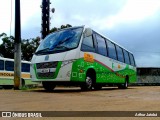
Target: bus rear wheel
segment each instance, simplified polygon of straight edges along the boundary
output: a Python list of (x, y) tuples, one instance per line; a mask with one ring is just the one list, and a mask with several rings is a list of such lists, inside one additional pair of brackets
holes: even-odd
[(121, 89), (127, 89), (128, 87), (128, 80), (126, 79), (124, 84), (122, 84), (118, 85), (118, 88)]
[(102, 85), (94, 85), (94, 89), (97, 90), (101, 90), (102, 89)]
[(4, 85), (3, 88), (6, 89), (12, 89), (13, 87), (13, 85)]
[(53, 91), (56, 86), (53, 82), (42, 82), (43, 88), (47, 91)]
[(88, 75), (87, 75), (85, 83), (82, 85), (81, 86), (81, 90), (86, 91), (87, 90), (91, 90), (92, 88), (93, 83), (93, 79)]

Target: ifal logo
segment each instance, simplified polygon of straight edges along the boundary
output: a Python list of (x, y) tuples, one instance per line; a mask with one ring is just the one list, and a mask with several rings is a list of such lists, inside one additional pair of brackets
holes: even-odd
[(49, 59), (49, 55), (46, 55), (45, 57), (45, 61), (48, 61)]

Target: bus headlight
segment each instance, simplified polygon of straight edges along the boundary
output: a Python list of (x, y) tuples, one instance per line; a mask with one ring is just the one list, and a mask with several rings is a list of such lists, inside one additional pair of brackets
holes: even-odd
[(63, 67), (67, 65), (68, 64), (70, 64), (74, 62), (76, 60), (65, 60), (67, 61), (63, 61), (61, 65), (61, 67)]
[(30, 66), (33, 70), (34, 68), (34, 64), (31, 64)]

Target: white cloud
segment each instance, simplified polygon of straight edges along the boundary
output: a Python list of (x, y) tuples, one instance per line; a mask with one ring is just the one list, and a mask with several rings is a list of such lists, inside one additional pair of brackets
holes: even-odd
[[(1, 7), (0, 13), (1, 17), (0, 21), (0, 25), (1, 29), (0, 28), (0, 33), (4, 32), (8, 34), (9, 36), (10, 32), (10, 28), (11, 26), (11, 31), (12, 35), (14, 34), (15, 18), (15, 0), (5, 0), (2, 2), (1, 0), (0, 9)], [(32, 20), (33, 16), (35, 16), (39, 15), (40, 16), (41, 11), (40, 6), (41, 2), (40, 1), (42, 0), (23, 0), (19, 1), (21, 2), (21, 27), (23, 28), (30, 27), (34, 27), (29, 25), (30, 24), (29, 22), (31, 18)], [(10, 23), (12, 20), (12, 24), (10, 26)], [(12, 12), (11, 14), (11, 9), (12, 8)], [(12, 7), (11, 7), (11, 3), (12, 3)], [(36, 23), (35, 24), (36, 26)]]
[(79, 15), (73, 15), (72, 18), (73, 19), (83, 22), (86, 20), (83, 16)]
[(126, 4), (124, 5), (123, 9), (122, 9), (116, 14), (114, 14), (109, 16), (105, 16), (102, 18), (95, 19), (92, 23), (94, 25), (98, 26), (100, 30), (107, 29), (111, 29), (116, 26), (123, 23), (133, 23), (142, 21), (147, 18), (151, 17), (153, 15), (158, 11), (160, 10), (160, 1), (158, 0), (128, 0)]
[[(25, 27), (29, 25), (30, 23), (27, 22), (31, 19), (33, 19), (34, 16), (40, 16), (41, 10), (40, 6), (41, 2), (40, 1), (42, 0), (21, 0), (21, 15), (22, 23), (22, 27)], [(31, 25), (30, 27), (32, 27)]]
[(0, 22), (0, 33), (5, 32), (10, 30), (10, 26), (11, 16), (11, 1), (10, 0), (6, 0), (2, 2), (1, 0), (0, 9), (1, 7), (0, 14), (1, 16), (0, 19), (1, 17)]
[(160, 63), (159, 59), (160, 61), (160, 56), (158, 54), (160, 53), (154, 54), (156, 53), (145, 53), (147, 54), (142, 54), (140, 55), (139, 53), (139, 56), (135, 56), (136, 60), (136, 63), (138, 67), (160, 67), (159, 63)]
[(117, 16), (121, 22), (124, 21), (137, 21), (142, 20), (153, 15), (157, 10), (160, 10), (159, 7), (160, 9), (160, 1), (158, 0), (132, 0), (134, 1), (129, 0), (122, 10)]

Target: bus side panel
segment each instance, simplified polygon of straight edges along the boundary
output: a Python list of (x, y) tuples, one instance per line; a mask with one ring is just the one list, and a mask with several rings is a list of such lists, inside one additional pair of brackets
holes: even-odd
[(84, 82), (85, 80), (86, 73), (84, 72), (86, 72), (85, 67), (86, 69), (86, 61), (85, 63), (83, 58), (79, 58), (81, 59), (77, 59), (77, 60), (73, 62), (71, 73), (71, 78), (70, 76), (71, 81), (78, 82)]
[(109, 58), (108, 57), (97, 54), (96, 55), (96, 62), (100, 65), (95, 67), (100, 69), (97, 75), (97, 82), (104, 83), (124, 83), (126, 79), (127, 74), (129, 77), (129, 82), (132, 83), (136, 81), (136, 68), (127, 64), (123, 63), (113, 59)]
[(131, 83), (136, 81), (136, 72), (135, 67), (131, 66), (128, 65), (117, 61), (97, 54), (97, 55), (94, 54), (96, 53), (86, 53), (89, 54), (91, 56), (95, 56), (93, 60), (89, 61), (86, 61), (85, 57), (84, 59), (84, 54), (86, 54), (82, 52), (81, 54), (81, 58), (76, 60), (77, 61), (73, 62), (72, 70), (71, 75), (71, 81), (78, 81), (83, 82), (85, 81), (86, 73), (89, 68), (93, 68), (95, 70), (96, 74), (96, 83), (124, 83), (125, 81), (126, 75), (130, 76), (129, 77), (129, 82)]

